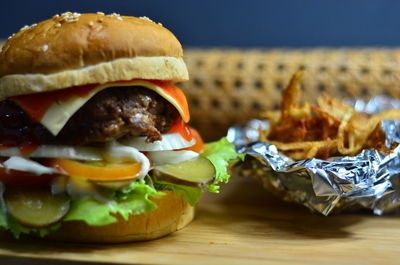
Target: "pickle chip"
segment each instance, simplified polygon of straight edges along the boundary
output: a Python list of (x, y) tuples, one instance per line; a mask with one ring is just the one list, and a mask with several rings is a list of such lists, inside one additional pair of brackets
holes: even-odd
[(99, 186), (113, 190), (117, 190), (122, 189), (129, 186), (133, 181), (131, 180), (123, 180), (121, 181), (94, 181), (92, 182), (98, 186)]
[(200, 156), (196, 158), (176, 164), (169, 164), (160, 166), (156, 166), (155, 169), (157, 171), (157, 175), (162, 175), (158, 173), (162, 173), (168, 177), (178, 179), (176, 180), (192, 183), (200, 184), (204, 184), (208, 183), (214, 179), (215, 173), (215, 169), (211, 162), (207, 159)]
[(22, 224), (31, 227), (45, 227), (58, 222), (66, 215), (70, 207), (70, 199), (68, 195), (64, 194), (53, 195), (49, 190), (39, 189), (32, 189), (10, 188), (5, 191), (4, 198), (9, 214)]

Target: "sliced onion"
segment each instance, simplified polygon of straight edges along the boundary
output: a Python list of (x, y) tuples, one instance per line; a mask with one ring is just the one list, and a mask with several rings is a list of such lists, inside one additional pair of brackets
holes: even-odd
[(148, 158), (142, 153), (134, 147), (122, 145), (115, 141), (109, 143), (106, 148), (103, 154), (106, 160), (110, 162), (124, 162), (135, 161), (141, 163), (141, 169), (139, 173), (139, 178), (144, 178), (150, 170), (150, 162)]
[(44, 166), (39, 163), (35, 161), (30, 160), (26, 158), (15, 156), (13, 156), (9, 158), (9, 159), (2, 163), (2, 166), (7, 169), (11, 169), (20, 171), (29, 172), (35, 174), (35, 175), (52, 174), (56, 173), (56, 170), (52, 168)]
[(152, 143), (146, 143), (146, 137), (135, 137), (127, 139), (120, 141), (122, 144), (134, 147), (140, 151), (160, 151), (180, 149), (192, 146), (197, 142), (194, 138), (190, 141), (188, 141), (182, 137), (179, 133), (172, 133), (168, 134), (162, 134), (162, 141), (156, 141)]
[(19, 148), (15, 147), (0, 150), (0, 156), (4, 156), (8, 157), (13, 156), (19, 156), (41, 158), (58, 158), (73, 159), (91, 161), (98, 161), (103, 160), (101, 153), (101, 149), (94, 147), (83, 147), (61, 146), (45, 145), (41, 145), (33, 152), (28, 154), (24, 154), (20, 152)]
[(168, 164), (176, 164), (189, 160), (193, 159), (198, 157), (199, 154), (193, 151), (185, 150), (181, 150), (183, 151), (159, 151), (149, 152), (148, 154), (152, 161), (155, 166), (163, 165)]

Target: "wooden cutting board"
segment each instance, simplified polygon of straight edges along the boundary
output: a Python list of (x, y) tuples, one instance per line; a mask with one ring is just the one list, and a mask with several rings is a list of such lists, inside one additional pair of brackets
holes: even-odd
[(389, 216), (381, 217), (373, 216), (368, 213), (346, 214), (327, 217), (312, 214), (308, 210), (296, 205), (282, 202), (270, 196), (253, 179), (236, 179), (224, 187), (220, 195), (207, 194), (198, 207), (197, 218), (190, 226), (174, 234), (158, 240), (140, 243), (105, 245), (70, 244), (31, 239), (17, 240), (3, 235), (0, 239), (0, 264), (86, 264), (102, 262), (106, 264), (288, 264), (319, 264), (323, 263), (340, 264), (398, 264), (400, 260), (400, 216)]

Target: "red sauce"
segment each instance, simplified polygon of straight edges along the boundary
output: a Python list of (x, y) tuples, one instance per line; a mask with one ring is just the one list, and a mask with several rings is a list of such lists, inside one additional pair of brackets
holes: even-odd
[(5, 138), (0, 140), (0, 150), (2, 150), (10, 148), (17, 145), (19, 150), (22, 155), (28, 155), (33, 152), (39, 147), (40, 143), (36, 138), (26, 139), (28, 138), (5, 137)]
[(202, 138), (197, 130), (191, 127), (189, 127), (189, 129), (193, 136), (196, 140), (196, 141), (195, 145), (186, 148), (180, 149), (178, 150), (188, 150), (193, 151), (199, 153), (203, 153), (205, 149), (205, 147), (204, 142)]
[(38, 145), (31, 144), (29, 145), (24, 144), (19, 146), (20, 153), (23, 155), (28, 155), (33, 152), (38, 148)]
[(59, 90), (53, 91), (34, 94), (25, 95), (12, 97), (10, 99), (18, 104), (35, 122), (39, 122), (48, 109), (54, 101), (59, 101), (66, 100), (73, 96), (77, 96), (84, 97), (88, 95), (97, 85), (87, 85), (83, 86), (75, 87)]
[(174, 85), (170, 82), (157, 80), (146, 80), (162, 88), (164, 92), (176, 100), (183, 110), (185, 118), (187, 118), (183, 121), (187, 123), (190, 121), (190, 116), (189, 109), (186, 97), (185, 95), (180, 88)]
[(193, 137), (191, 132), (187, 125), (184, 122), (180, 116), (168, 132), (169, 133), (179, 133), (185, 140), (190, 141), (191, 141)]

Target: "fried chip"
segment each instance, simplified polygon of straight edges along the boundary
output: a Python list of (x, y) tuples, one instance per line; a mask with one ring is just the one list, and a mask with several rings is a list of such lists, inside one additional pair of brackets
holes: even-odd
[(356, 112), (355, 109), (338, 99), (332, 98), (326, 94), (323, 95), (316, 100), (317, 104), (315, 106), (308, 103), (299, 104), (301, 78), (304, 72), (299, 70), (292, 77), (288, 85), (282, 92), (282, 102), (280, 111), (271, 111), (263, 113), (263, 118), (270, 120), (270, 125), (267, 131), (262, 131), (260, 138), (273, 144), (283, 153), (296, 160), (306, 159), (315, 157), (325, 159), (332, 156), (347, 155), (355, 155), (365, 148), (373, 148), (387, 153), (388, 149), (384, 147), (385, 136), (380, 127), (381, 121), (387, 119), (400, 119), (400, 110), (396, 109), (391, 110), (374, 115), (370, 115)]

